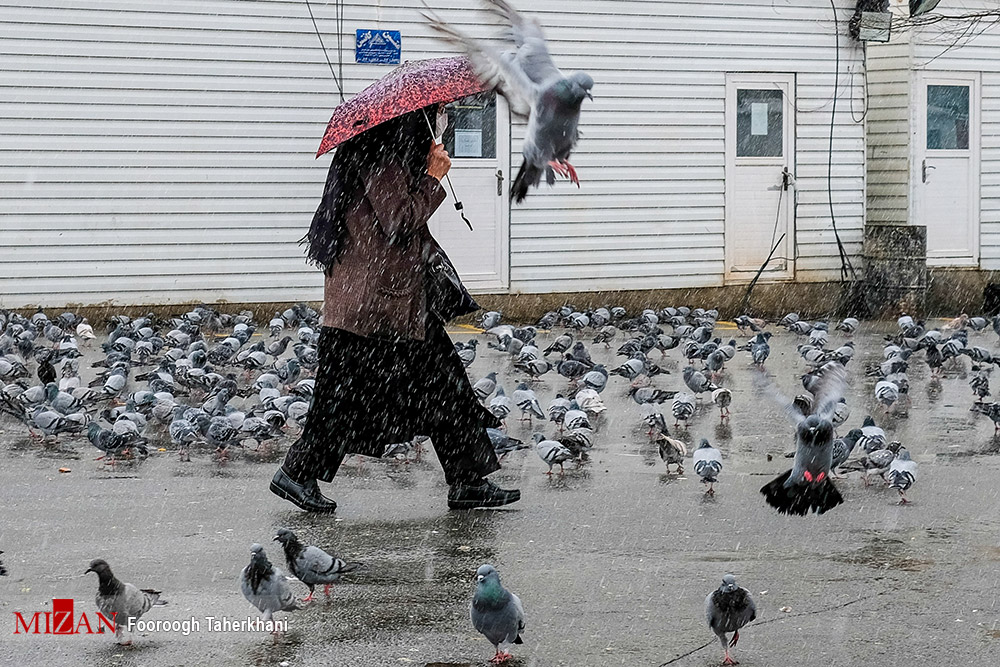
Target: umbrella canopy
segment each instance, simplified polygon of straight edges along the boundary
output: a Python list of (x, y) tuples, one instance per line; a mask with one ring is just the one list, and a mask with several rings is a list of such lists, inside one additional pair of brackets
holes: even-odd
[(488, 88), (477, 77), (469, 60), (463, 56), (413, 61), (408, 61), (362, 91), (350, 100), (341, 104), (334, 110), (317, 153), (318, 157), (353, 137), (391, 119), (436, 103), (447, 103), (482, 91)]

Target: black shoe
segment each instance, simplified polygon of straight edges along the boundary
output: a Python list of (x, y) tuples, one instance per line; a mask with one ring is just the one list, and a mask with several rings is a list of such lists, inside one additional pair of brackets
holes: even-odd
[(455, 484), (450, 487), (448, 495), (448, 505), (450, 509), (462, 510), (466, 509), (498, 507), (510, 504), (520, 500), (520, 491), (516, 489), (508, 490), (500, 488), (490, 480), (483, 479), (477, 483), (469, 484)]
[(270, 484), (270, 490), (276, 495), (291, 502), (305, 511), (319, 513), (334, 513), (338, 504), (322, 495), (315, 479), (305, 482), (297, 482), (287, 475), (283, 469), (279, 467)]

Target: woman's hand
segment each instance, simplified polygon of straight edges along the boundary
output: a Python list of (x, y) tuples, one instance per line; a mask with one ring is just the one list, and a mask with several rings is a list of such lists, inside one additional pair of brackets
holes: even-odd
[(443, 145), (434, 143), (432, 145), (428, 155), (428, 166), (427, 173), (438, 180), (441, 181), (449, 171), (451, 166), (451, 161), (449, 156)]

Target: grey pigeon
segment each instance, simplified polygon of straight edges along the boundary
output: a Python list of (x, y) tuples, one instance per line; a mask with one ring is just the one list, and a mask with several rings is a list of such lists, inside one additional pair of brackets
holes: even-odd
[[(712, 631), (718, 636), (725, 655), (722, 665), (732, 665), (739, 664), (729, 656), (729, 648), (737, 646), (740, 630), (756, 618), (756, 607), (747, 589), (737, 585), (735, 578), (732, 574), (726, 574), (720, 587), (706, 597), (706, 619)], [(730, 632), (734, 633), (731, 641), (727, 642), (726, 634)]]
[(154, 606), (162, 606), (167, 603), (159, 599), (160, 591), (149, 589), (139, 589), (130, 583), (123, 583), (114, 576), (108, 563), (100, 558), (91, 561), (85, 573), (95, 572), (99, 578), (99, 586), (96, 598), (96, 605), (101, 614), (114, 621), (116, 638), (119, 643), (131, 644), (131, 639), (122, 643), (123, 632), (130, 625), (130, 621), (137, 620)]
[(590, 91), (594, 84), (592, 77), (584, 72), (575, 72), (566, 77), (556, 66), (549, 53), (541, 27), (536, 20), (524, 18), (507, 0), (487, 0), (494, 12), (503, 18), (509, 27), (506, 33), (509, 49), (505, 53), (487, 43), (475, 39), (433, 17), (427, 17), (431, 24), (446, 40), (459, 45), (467, 53), (482, 81), (498, 90), (509, 101), (514, 114), (528, 118), (522, 150), (524, 160), (511, 186), (511, 197), (517, 204), (524, 200), (530, 187), (538, 187), (543, 174), (550, 185), (554, 183), (557, 172), (579, 186), (579, 179), (568, 159), (578, 140), (578, 123), (582, 103), (585, 98), (592, 98)]
[(847, 461), (857, 444), (863, 436), (861, 429), (852, 429), (847, 435), (842, 438), (836, 439), (833, 443), (833, 451), (831, 465), (831, 471), (833, 472)]
[(517, 595), (505, 589), (501, 584), (498, 572), (492, 565), (484, 564), (478, 568), (476, 576), (477, 585), (470, 608), (471, 621), (476, 630), (485, 636), (495, 648), (496, 654), (491, 661), (498, 664), (510, 659), (511, 655), (506, 651), (501, 651), (501, 647), (510, 644), (523, 644), (521, 635), (525, 628), (524, 611), (520, 600)]
[(526, 383), (522, 383), (518, 385), (513, 394), (512, 399), (514, 403), (521, 410), (521, 421), (523, 421), (526, 414), (529, 424), (534, 416), (545, 420), (545, 415), (533, 390), (529, 389)]
[(731, 390), (725, 387), (719, 387), (712, 392), (712, 401), (720, 410), (720, 421), (730, 418), (730, 412), (729, 407), (732, 401), (732, 394)]
[(496, 388), (497, 384), (497, 376), (496, 372), (491, 372), (476, 382), (473, 386), (473, 390), (477, 398), (482, 402), (491, 395)]
[(824, 372), (820, 377), (820, 383), (815, 387), (814, 412), (806, 417), (790, 404), (786, 405), (786, 410), (796, 421), (796, 450), (792, 469), (774, 479), (760, 490), (769, 505), (777, 509), (780, 513), (804, 516), (810, 512), (821, 514), (842, 503), (843, 499), (830, 477), (833, 458), (833, 426), (831, 419), (846, 384), (846, 376), (843, 368), (838, 365)]
[(270, 563), (261, 545), (256, 543), (251, 546), (251, 561), (241, 572), (241, 590), (247, 600), (263, 614), (263, 621), (270, 622), (274, 613), (280, 611), (292, 611), (301, 609), (283, 571)]
[(339, 581), (342, 575), (356, 570), (361, 567), (361, 563), (345, 561), (329, 554), (316, 546), (307, 546), (302, 544), (291, 530), (283, 528), (278, 530), (276, 535), (273, 539), (282, 545), (288, 567), (292, 574), (308, 587), (310, 592), (303, 602), (312, 601), (315, 585), (324, 584), (324, 594), (329, 597), (330, 586)]
[(546, 439), (543, 433), (533, 433), (536, 451), (542, 460), (548, 464), (548, 468), (547, 475), (552, 475), (552, 469), (554, 465), (559, 465), (562, 473), (564, 462), (575, 459), (575, 456), (571, 450), (558, 441)]
[[(4, 567), (2, 562), (0, 562), (0, 576), (7, 576), (8, 572), (5, 567)], [(1, 551), (0, 551), (0, 555), (1, 555), (5, 552)]]
[(511, 452), (523, 449), (527, 449), (528, 445), (517, 439), (510, 436), (498, 429), (487, 427), (486, 431), (490, 439), (497, 457), (501, 459)]
[(495, 395), (491, 400), (488, 406), (488, 410), (495, 416), (503, 422), (515, 406), (513, 401), (510, 397), (506, 396), (505, 391), (502, 386), (497, 386)]
[(916, 480), (917, 472), (917, 463), (911, 459), (908, 450), (901, 448), (895, 458), (890, 465), (886, 477), (890, 488), (896, 489), (899, 492), (900, 498), (899, 504), (905, 504), (909, 503), (905, 496), (906, 491), (910, 489)]
[(703, 438), (700, 442), (698, 448), (693, 452), (694, 465), (694, 469), (704, 484), (709, 485), (705, 493), (710, 496), (714, 496), (714, 484), (718, 482), (718, 476), (721, 472), (722, 468), (722, 456), (719, 450), (711, 446), (708, 440)]
[(690, 366), (683, 368), (682, 376), (686, 386), (697, 396), (704, 392), (711, 392), (718, 388), (715, 384), (710, 381), (704, 374)]
[(681, 421), (687, 422), (695, 414), (695, 401), (692, 395), (685, 393), (681, 393), (676, 396), (672, 404), (672, 413), (675, 418), (675, 427), (679, 425)]

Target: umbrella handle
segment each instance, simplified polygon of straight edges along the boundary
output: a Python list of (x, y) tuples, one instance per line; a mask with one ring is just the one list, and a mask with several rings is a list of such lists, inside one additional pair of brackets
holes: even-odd
[[(473, 226), (464, 213), (464, 205), (458, 198), (449, 175), (446, 173), (444, 177), (447, 182), (453, 198), (455, 201), (454, 206), (459, 213), (461, 218), (472, 232), (474, 231)], [(434, 135), (434, 128), (431, 124), (428, 116), (426, 110), (422, 110), (426, 122), (432, 137), (432, 142), (437, 146), (437, 139)]]

